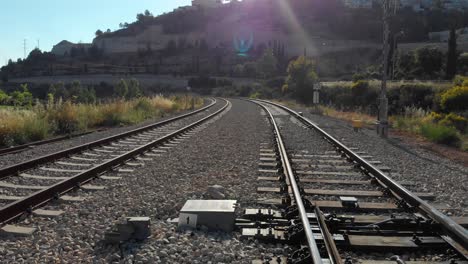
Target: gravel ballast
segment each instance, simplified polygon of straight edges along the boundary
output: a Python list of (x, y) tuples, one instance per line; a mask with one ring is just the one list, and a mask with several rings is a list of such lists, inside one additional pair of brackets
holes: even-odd
[[(289, 253), (283, 245), (272, 245), (262, 244), (255, 240), (241, 241), (239, 233), (216, 233), (200, 230), (176, 231), (176, 226), (168, 222), (168, 218), (177, 217), (180, 209), (187, 199), (204, 199), (207, 188), (215, 184), (223, 186), (227, 191), (227, 199), (237, 199), (241, 207), (257, 199), (257, 174), (260, 143), (269, 140), (270, 130), (266, 121), (260, 114), (260, 108), (251, 103), (238, 100), (231, 100), (233, 104), (229, 111), (221, 118), (211, 123), (160, 157), (152, 157), (153, 161), (145, 161), (144, 167), (132, 168), (136, 171), (129, 173), (110, 172), (105, 176), (119, 176), (120, 180), (99, 180), (99, 184), (105, 184), (107, 190), (97, 191), (76, 190), (69, 195), (88, 197), (89, 201), (78, 203), (50, 203), (45, 208), (60, 209), (66, 211), (62, 216), (52, 219), (29, 217), (18, 222), (18, 225), (35, 227), (39, 230), (32, 236), (18, 239), (6, 238), (0, 241), (0, 263), (190, 263), (250, 263), (252, 259)], [(130, 216), (151, 216), (151, 235), (148, 240), (138, 243), (133, 241), (123, 244), (121, 249), (103, 243), (104, 234), (115, 224)]]

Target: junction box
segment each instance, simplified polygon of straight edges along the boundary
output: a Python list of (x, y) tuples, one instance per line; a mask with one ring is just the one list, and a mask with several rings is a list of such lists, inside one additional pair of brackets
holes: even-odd
[(203, 226), (207, 227), (208, 230), (215, 231), (219, 230), (221, 231), (230, 232), (234, 229), (235, 223), (235, 212), (237, 201), (235, 200), (188, 200), (183, 207), (180, 212), (178, 226), (181, 227), (188, 227), (197, 228)]

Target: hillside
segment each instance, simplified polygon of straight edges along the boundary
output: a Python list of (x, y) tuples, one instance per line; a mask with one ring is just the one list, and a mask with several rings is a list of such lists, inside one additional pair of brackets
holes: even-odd
[[(176, 11), (155, 17), (149, 11), (137, 16), (137, 21), (130, 23), (122, 23), (121, 29), (114, 32), (98, 32), (92, 44), (75, 44), (64, 41), (54, 47), (53, 54), (41, 55), (37, 51), (31, 57), (34, 61), (21, 62), (14, 66), (7, 66), (8, 76), (19, 77), (28, 76), (99, 73), (203, 74), (234, 75), (236, 65), (247, 63), (258, 60), (266, 48), (272, 49), (280, 63), (280, 69), (284, 69), (290, 59), (305, 53), (309, 56), (323, 59), (323, 73), (332, 78), (351, 74), (357, 69), (377, 64), (380, 56), (382, 32), (381, 9), (378, 5), (368, 9), (351, 9), (344, 6), (341, 0), (255, 0), (229, 3), (215, 8), (200, 8), (190, 7), (180, 8)], [(465, 11), (449, 13), (437, 9), (416, 13), (410, 9), (401, 9), (392, 21), (392, 34), (404, 31), (397, 41), (416, 43), (428, 40), (428, 32), (444, 30), (453, 26), (462, 27), (468, 25), (468, 15)]]

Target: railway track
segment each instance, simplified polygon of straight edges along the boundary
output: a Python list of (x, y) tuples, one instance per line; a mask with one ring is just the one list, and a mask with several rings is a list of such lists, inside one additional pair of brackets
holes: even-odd
[(14, 220), (26, 215), (53, 216), (62, 212), (54, 210), (55, 206), (46, 207), (54, 201), (69, 202), (83, 202), (86, 198), (70, 194), (75, 190), (96, 191), (105, 189), (105, 182), (109, 180), (117, 180), (117, 178), (105, 176), (105, 173), (111, 170), (126, 174), (130, 173), (147, 162), (151, 162), (152, 158), (159, 156), (189, 137), (206, 122), (213, 119), (229, 108), (230, 102), (224, 99), (218, 100), (212, 99), (210, 104), (195, 111), (137, 129), (61, 151), (0, 169), (0, 221), (3, 231), (24, 231), (24, 229), (6, 225)]
[[(271, 142), (262, 143), (260, 150), (260, 172), (258, 192), (266, 197), (257, 201), (258, 208), (245, 209), (242, 217), (237, 223), (244, 237), (251, 237), (268, 242), (295, 245), (296, 251), (288, 256), (276, 256), (254, 261), (254, 263), (347, 263), (383, 264), (398, 263), (418, 264), (423, 263), (468, 263), (468, 218), (464, 217), (451, 218), (440, 212), (451, 208), (437, 208), (431, 204), (436, 195), (419, 190), (416, 182), (396, 182), (388, 175), (393, 175), (391, 168), (385, 167), (366, 153), (344, 145), (299, 113), (278, 104), (260, 100), (254, 102), (261, 106), (271, 124), (274, 136)], [(303, 128), (300, 135), (293, 135), (290, 126), (297, 125)]]

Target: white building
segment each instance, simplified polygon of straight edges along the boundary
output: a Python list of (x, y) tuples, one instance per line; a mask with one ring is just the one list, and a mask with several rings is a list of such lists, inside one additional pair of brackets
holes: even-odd
[[(416, 12), (420, 12), (429, 9), (433, 8), (436, 0), (393, 0), (400, 2), (400, 6), (404, 8), (409, 7)], [(352, 8), (372, 8), (374, 2), (378, 2), (382, 0), (342, 0), (345, 6)], [(446, 9), (468, 9), (468, 0), (441, 0), (442, 7)]]
[(198, 9), (194, 6), (182, 6), (180, 7), (179, 7), (173, 10), (173, 12), (180, 12), (189, 11), (196, 10)]
[(92, 46), (92, 44), (82, 43), (78, 43), (78, 44), (70, 42), (66, 40), (64, 40), (53, 46), (51, 53), (52, 53), (58, 56), (63, 56), (70, 55), (72, 48), (76, 48), (80, 49), (82, 48), (86, 50)]
[(373, 2), (373, 0), (343, 0), (344, 5), (350, 8), (368, 8), (366, 9), (372, 8)]
[[(414, 11), (418, 12), (429, 9), (434, 8), (435, 4), (435, 0), (400, 0), (400, 3), (402, 7), (411, 7)], [(448, 9), (464, 9), (468, 8), (468, 0), (442, 0), (441, 3), (443, 8)]]
[(222, 0), (192, 0), (192, 6), (200, 8), (215, 8), (223, 4), (225, 2)]

